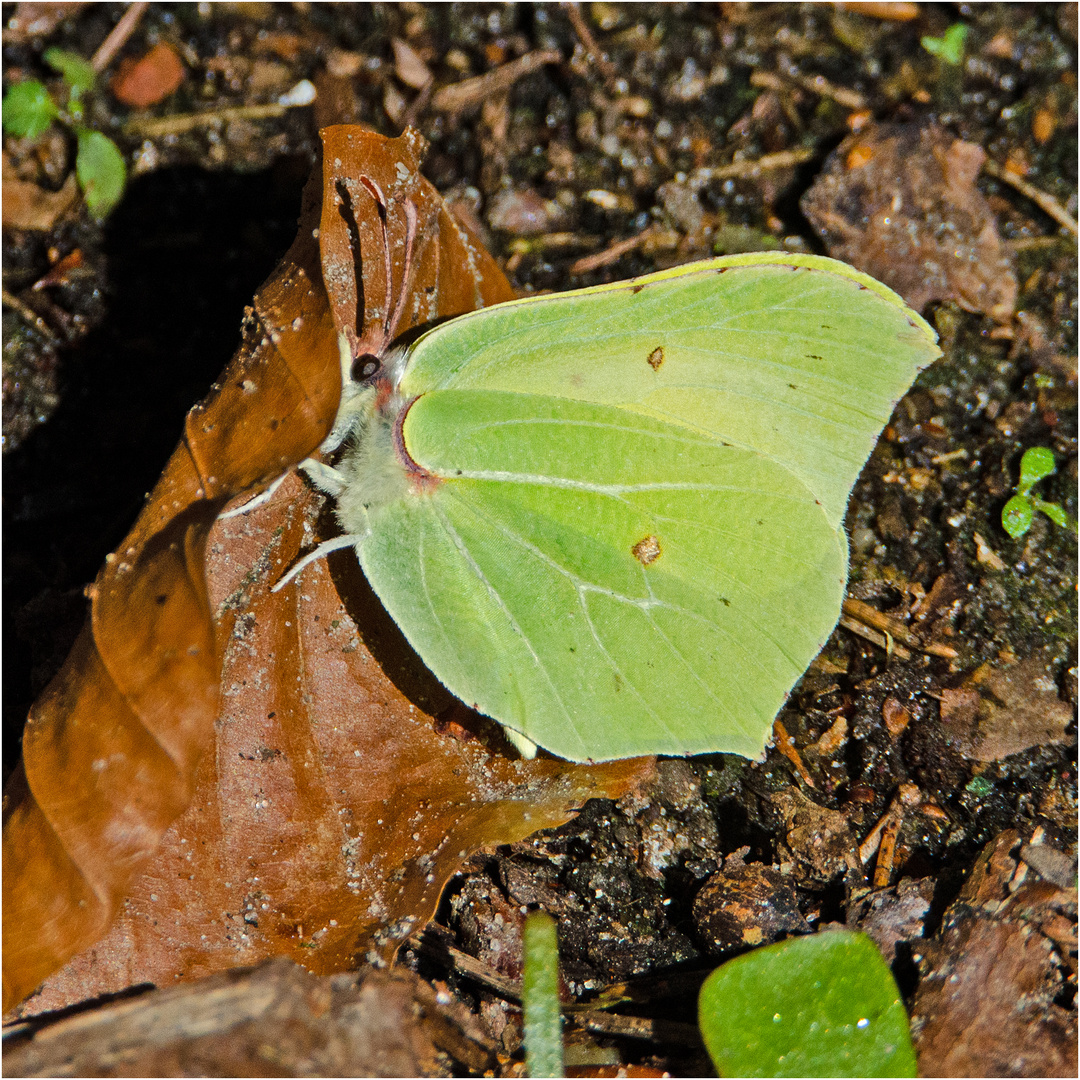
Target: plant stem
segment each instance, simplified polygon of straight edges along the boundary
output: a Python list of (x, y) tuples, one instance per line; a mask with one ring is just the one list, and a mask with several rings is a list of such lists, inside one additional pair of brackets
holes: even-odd
[(524, 1018), (524, 1039), (527, 1071), (530, 1077), (557, 1078), (564, 1076), (559, 993), (557, 922), (545, 912), (537, 911), (527, 915), (523, 931), (524, 970), (522, 995)]

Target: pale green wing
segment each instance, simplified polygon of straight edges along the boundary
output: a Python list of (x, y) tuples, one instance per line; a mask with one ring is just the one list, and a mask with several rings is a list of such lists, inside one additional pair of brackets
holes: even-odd
[(840, 527), (851, 488), (895, 404), (919, 371), (940, 355), (932, 329), (891, 290), (842, 263), (816, 256), (770, 253), (715, 259), (612, 285), (509, 303), (474, 312), (439, 327), (416, 343), (400, 389), (409, 397), (439, 388), (504, 390), (618, 406), (689, 428), (714, 439), (759, 452), (801, 480), (821, 502), (830, 524)]
[(556, 754), (575, 759), (715, 751), (759, 755), (778, 709), (837, 621), (846, 577), (845, 506), (852, 486), (895, 402), (938, 352), (931, 329), (890, 290), (847, 266), (819, 257), (776, 254), (714, 260), (611, 286), (501, 305), (444, 324), (415, 342), (395, 397), (375, 395), (357, 447), (344, 459), (338, 512), (377, 594), (430, 669), (463, 700)]
[(446, 390), (425, 394), (412, 405), (404, 422), (404, 440), (413, 458), (443, 482), (363, 511), (366, 527), (350, 522), (361, 562), (375, 591), (426, 664), (461, 699), (558, 755), (576, 760), (720, 751), (759, 756), (784, 697), (825, 641), (838, 616), (846, 573), (846, 544), (808, 489), (785, 468), (759, 454), (723, 444), (710, 435), (620, 408), (544, 395), (478, 390)]

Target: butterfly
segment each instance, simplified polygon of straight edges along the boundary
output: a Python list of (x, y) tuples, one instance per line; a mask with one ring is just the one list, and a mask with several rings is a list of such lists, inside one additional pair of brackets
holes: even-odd
[(847, 576), (847, 540), (842, 521), (851, 489), (892, 409), (920, 371), (940, 355), (933, 329), (886, 286), (842, 263), (821, 256), (767, 253), (721, 257), (617, 283), (499, 304), (449, 320), (359, 366), (352, 348), (342, 340), (343, 402), (327, 449), (344, 448), (336, 464), (310, 461), (303, 466), (317, 486), (334, 497), (342, 535), (325, 542), (298, 563), (276, 588), (334, 549), (352, 546), (375, 593), (426, 665), (461, 701), (498, 721), (524, 753), (539, 747), (573, 761), (714, 751), (760, 757), (779, 708), (838, 622)]

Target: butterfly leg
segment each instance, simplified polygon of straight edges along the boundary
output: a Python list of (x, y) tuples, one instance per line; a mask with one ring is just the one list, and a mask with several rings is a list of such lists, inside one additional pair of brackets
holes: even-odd
[(270, 501), (289, 473), (285, 472), (278, 477), (263, 491), (230, 510), (219, 514), (218, 520), (224, 520), (245, 514)]
[(350, 535), (346, 534), (325, 541), (321, 543), (292, 567), (282, 578), (271, 587), (270, 592), (278, 592), (304, 569), (309, 565), (324, 558), (335, 551), (354, 546), (355, 538)]
[(342, 472), (322, 462), (312, 458), (307, 458), (299, 464), (298, 468), (306, 474), (317, 489), (334, 498), (338, 498), (347, 485), (347, 478)]

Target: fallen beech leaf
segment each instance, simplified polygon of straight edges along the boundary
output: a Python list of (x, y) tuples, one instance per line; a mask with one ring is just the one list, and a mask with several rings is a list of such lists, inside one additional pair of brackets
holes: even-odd
[(4, 1010), (31, 991), (43, 978), (104, 933), (123, 900), (129, 884), (191, 798), (196, 762), (212, 741), (219, 696), (219, 670), (204, 571), (205, 538), (224, 500), (300, 460), (328, 431), (340, 392), (334, 328), (320, 279), (318, 246), (314, 238), (321, 176), (308, 186), (298, 239), (258, 294), (245, 322), (244, 341), (221, 384), (187, 416), (184, 435), (127, 539), (107, 560), (90, 592), (91, 615), (64, 666), (31, 709), (24, 734), (23, 759), (5, 791), (4, 852)]
[(215, 752), (202, 760), (191, 805), (165, 836), (109, 933), (50, 979), (26, 1007), (36, 1012), (147, 981), (161, 985), (282, 954), (320, 974), (350, 969), (370, 949), (390, 957), (399, 943), (433, 913), (443, 886), (465, 855), (487, 844), (511, 842), (568, 819), (573, 808), (594, 795), (618, 796), (643, 777), (649, 765), (640, 759), (589, 768), (547, 758), (514, 762), (487, 744), (503, 745), (497, 726), (476, 716), (465, 720), (481, 737), (467, 742), (439, 733), (430, 714), (452, 707), (452, 698), (422, 667), (371, 592), (350, 550), (308, 569), (302, 587), (271, 594), (268, 587), (311, 539), (321, 502), (294, 474), (269, 503), (245, 516), (219, 522), (211, 533), (208, 564), (212, 601), (235, 620), (222, 665), (223, 698)]
[[(281, 564), (259, 556), (268, 548), (287, 563), (306, 540), (298, 480), (267, 507), (269, 539), (244, 518), (214, 523), (228, 497), (274, 478), (315, 449), (331, 427), (340, 393), (338, 328), (359, 351), (383, 346), (389, 332), (511, 296), (510, 287), (482, 247), (460, 229), (418, 171), (423, 140), (413, 132), (391, 141), (354, 128), (325, 130), (325, 178), (318, 170), (306, 189), (298, 239), (246, 314), (242, 346), (210, 396), (189, 413), (181, 442), (133, 529), (91, 588), (91, 618), (63, 669), (32, 709), (24, 738), (24, 764), (9, 784), (4, 835), (4, 988), (6, 1009), (106, 932), (127, 896), (124, 917), (93, 952), (78, 958), (33, 1005), (67, 1002), (144, 978), (198, 974), (286, 950), (327, 972), (350, 964), (388, 922), (428, 918), (443, 882), (471, 846), (511, 840), (566, 818), (590, 794), (625, 791), (649, 766), (641, 761), (596, 771), (544, 760), (525, 767), (446, 736), (419, 750), (435, 723), (403, 698), (358, 646), (328, 635), (341, 603), (329, 582), (271, 596), (264, 591)], [(350, 815), (378, 792), (401, 835), (396, 849), (376, 830), (358, 856), (348, 856)], [(311, 677), (320, 648), (358, 698), (337, 695)], [(418, 226), (412, 273), (405, 274), (403, 237), (411, 220)], [(274, 764), (283, 771), (268, 798), (257, 773)], [(423, 800), (445, 804), (447, 816), (421, 820)], [(205, 551), (212, 526), (213, 590), (207, 594)], [(439, 775), (427, 776), (425, 755), (451, 761)], [(173, 938), (167, 933), (180, 911), (188, 922)], [(374, 731), (374, 752), (354, 753)], [(355, 664), (371, 668), (369, 685), (356, 675)], [(254, 715), (272, 728), (245, 730)], [(388, 749), (397, 740), (406, 756), (395, 760)]]
[(985, 312), (998, 321), (1008, 322), (1014, 312), (1018, 288), (1013, 262), (998, 233), (991, 208), (974, 184), (986, 155), (980, 146), (959, 140), (935, 124), (869, 126), (841, 143), (799, 205), (824, 241), (831, 256), (849, 262), (894, 288), (917, 311), (932, 300), (952, 299), (967, 310)]
[(175, 50), (165, 43), (158, 43), (139, 59), (127, 58), (121, 61), (117, 72), (110, 84), (112, 92), (119, 101), (135, 108), (146, 108), (162, 101), (178, 89), (184, 78), (184, 68)]

